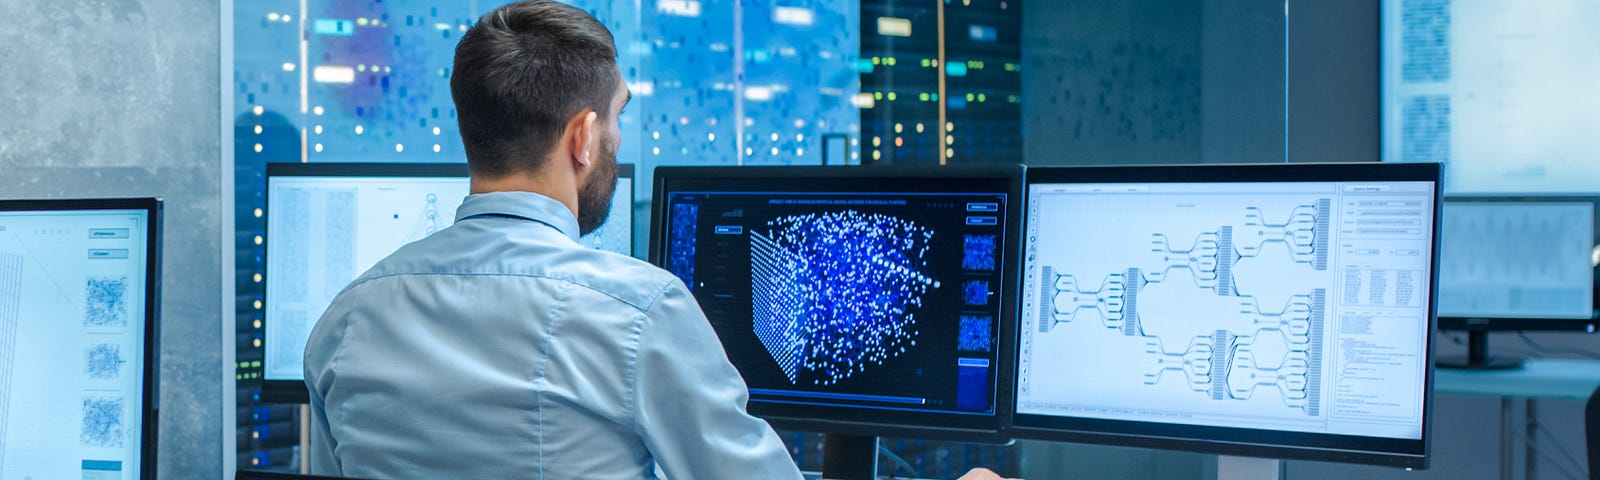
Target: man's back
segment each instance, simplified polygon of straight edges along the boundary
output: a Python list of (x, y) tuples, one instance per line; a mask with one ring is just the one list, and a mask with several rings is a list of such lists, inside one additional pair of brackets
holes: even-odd
[(314, 330), (306, 352), (306, 378), (313, 395), (313, 447), (308, 456), (315, 472), (382, 478), (649, 478), (658, 461), (669, 476), (681, 478), (793, 478), (799, 475), (771, 428), (744, 413), (745, 385), (727, 361), (712, 330), (687, 290), (668, 273), (632, 258), (583, 248), (575, 242), (577, 222), (561, 203), (538, 194), (513, 192), (470, 196), (459, 210), (457, 224), (400, 250), (355, 281), (334, 302)]

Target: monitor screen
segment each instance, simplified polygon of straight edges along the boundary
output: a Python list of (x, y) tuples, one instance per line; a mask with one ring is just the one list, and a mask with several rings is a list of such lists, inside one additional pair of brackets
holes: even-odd
[(273, 175), (268, 177), (266, 242), (264, 379), (302, 381), (304, 347), (314, 325), (338, 293), (359, 275), (407, 243), (414, 242), (450, 225), (469, 188), (466, 176), (399, 177), (395, 176), (305, 176)]
[(1593, 54), (1600, 45), (1600, 11), (1591, 0), (1409, 0), (1381, 2), (1382, 158), (1386, 161), (1423, 161), (1447, 163), (1447, 188), (1451, 193), (1506, 192), (1593, 193), (1600, 189), (1600, 137), (1590, 126), (1600, 124), (1600, 96), (1593, 93), (1600, 80), (1600, 65)]
[(865, 424), (927, 429), (996, 431), (1005, 379), (1003, 329), (1011, 320), (1014, 251), (1010, 241), (1018, 227), (1019, 169), (950, 170), (940, 176), (893, 168), (741, 168), (658, 168), (652, 258), (689, 286), (750, 390), (750, 412), (791, 426), (844, 433), (880, 433), (879, 429), (851, 430)]
[[(405, 244), (415, 241), (453, 224), (456, 210), (471, 190), (465, 164), (272, 164), (268, 171), (266, 262), (265, 328), (263, 374), (272, 390), (302, 391), (304, 349), (312, 328), (336, 296), (351, 281)], [(628, 255), (631, 251), (632, 165), (622, 164), (608, 222), (579, 241), (587, 246)]]
[(155, 274), (159, 201), (151, 199), (63, 201), (0, 201), (0, 478), (55, 478), (122, 479), (153, 478), (154, 420), (152, 390), (154, 380)]
[(1387, 453), (1422, 454), (1430, 358), (1436, 182), (1425, 177), (1398, 180), (1367, 172), (1370, 167), (1433, 167), (1391, 164), (1360, 167), (1301, 166), (1030, 169), (1017, 363), (1016, 426), (1239, 445), (1260, 439), (1262, 446), (1349, 448)]
[[(1566, 319), (1589, 320), (1594, 316), (1592, 251), (1595, 204), (1592, 198), (1564, 197), (1522, 198), (1500, 197), (1450, 197), (1445, 200), (1442, 218), (1439, 313), (1440, 317), (1527, 319)], [(1524, 328), (1536, 328), (1538, 323), (1523, 323)]]

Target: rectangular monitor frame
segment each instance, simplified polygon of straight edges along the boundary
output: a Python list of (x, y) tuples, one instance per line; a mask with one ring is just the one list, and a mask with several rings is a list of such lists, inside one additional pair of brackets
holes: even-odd
[(96, 210), (142, 210), (147, 214), (145, 287), (143, 375), (141, 388), (142, 408), (138, 415), (142, 431), (139, 439), (140, 463), (137, 479), (155, 479), (157, 475), (157, 456), (159, 417), (160, 302), (162, 254), (163, 199), (157, 197), (134, 198), (54, 199), (0, 200), (0, 212)]
[[(1478, 316), (1439, 316), (1438, 329), (1454, 331), (1558, 331), (1595, 333), (1600, 327), (1600, 282), (1596, 282), (1591, 289), (1592, 298), (1591, 313), (1588, 318), (1545, 318)], [(1595, 217), (1591, 226), (1597, 233), (1591, 240), (1591, 246), (1600, 243), (1600, 197), (1579, 195), (1486, 195), (1474, 194), (1470, 195), (1446, 195), (1441, 206), (1445, 203), (1588, 203), (1592, 205)]]
[[(452, 177), (469, 178), (468, 164), (412, 163), (267, 163), (266, 168), (266, 183), (263, 204), (270, 205), (270, 181), (275, 177), (394, 177), (405, 178), (428, 177)], [(260, 396), (262, 403), (280, 403), (305, 404), (310, 402), (309, 390), (303, 380), (274, 380), (262, 378)], [(263, 287), (262, 302), (261, 350), (265, 351), (271, 339), (265, 333), (271, 321), (265, 314), (265, 305), (273, 300)], [(265, 266), (270, 264), (265, 247), (262, 251), (263, 277), (273, 273), (265, 271)], [(272, 242), (272, 232), (267, 228), (268, 222), (263, 222), (264, 238)], [(262, 360), (264, 365), (269, 359), (264, 355)], [(269, 210), (263, 216), (272, 215)]]
[[(1415, 440), (1224, 427), (1017, 413), (1014, 403), (1011, 434), (1016, 438), (1089, 443), (1187, 451), (1223, 455), (1310, 460), (1423, 469), (1428, 465), (1434, 407), (1432, 386), (1434, 377), (1433, 361), (1424, 359), (1422, 438)], [(1439, 250), (1439, 217), (1442, 206), (1441, 165), (1436, 163), (1374, 163), (1067, 167), (1030, 167), (1026, 184), (1089, 183), (1151, 183), (1420, 181), (1434, 184), (1434, 210), (1433, 251)], [(1430, 359), (1435, 350), (1434, 325), (1437, 313), (1438, 261), (1436, 254), (1431, 261), (1426, 352)]]
[[(385, 177), (408, 178), (447, 178), (452, 177), (471, 178), (467, 163), (267, 163), (266, 168), (266, 182), (275, 177), (355, 177), (378, 178)], [(261, 383), (260, 399), (265, 403), (307, 404), (310, 400), (309, 390), (304, 381), (263, 379)], [(629, 163), (618, 163), (618, 178), (634, 179), (635, 166)], [(265, 334), (267, 322), (263, 307), (262, 343), (260, 348), (264, 351), (269, 340)], [(629, 225), (629, 249), (634, 239), (634, 229)], [(263, 289), (262, 301), (264, 305), (271, 300)], [(263, 248), (262, 259), (263, 265), (267, 264), (267, 254)], [(266, 241), (271, 241), (271, 236), (263, 225)], [(264, 190), (266, 196), (270, 196), (270, 182)], [(264, 198), (262, 203), (270, 205), (268, 199)], [(633, 205), (621, 206), (631, 210)]]
[[(896, 412), (839, 406), (799, 405), (759, 402), (748, 403), (748, 412), (764, 419), (777, 428), (867, 436), (900, 436), (991, 443), (1006, 443), (1013, 389), (1014, 348), (1020, 256), (1012, 250), (999, 259), (1000, 276), (1007, 282), (995, 296), (1003, 303), (997, 311), (998, 332), (995, 338), (998, 366), (995, 370), (994, 416), (964, 422), (954, 421), (957, 414), (937, 412)], [(666, 195), (681, 184), (692, 183), (691, 188), (702, 189), (706, 184), (722, 182), (734, 186), (725, 189), (733, 194), (750, 190), (738, 186), (740, 181), (753, 178), (832, 180), (843, 182), (860, 182), (884, 178), (910, 180), (950, 180), (979, 177), (1002, 180), (1008, 184), (1005, 214), (1011, 219), (1002, 235), (1008, 242), (1021, 239), (1023, 195), (1023, 168), (1020, 164), (952, 167), (890, 166), (821, 167), (817, 166), (769, 167), (658, 167), (654, 172), (649, 253), (650, 262), (660, 267), (664, 262), (667, 215)]]

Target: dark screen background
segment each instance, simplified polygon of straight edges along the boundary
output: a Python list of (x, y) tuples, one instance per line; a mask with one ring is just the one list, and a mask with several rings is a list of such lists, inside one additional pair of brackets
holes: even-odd
[[(833, 399), (803, 400), (752, 393), (752, 401), (801, 401), (821, 404), (988, 413), (994, 412), (994, 388), (999, 356), (1002, 261), (1005, 255), (1006, 195), (1002, 193), (929, 194), (925, 193), (846, 193), (830, 194), (715, 192), (694, 191), (668, 194), (667, 212), (684, 203), (697, 205), (693, 228), (669, 223), (688, 220), (668, 213), (665, 231), (680, 236), (693, 232), (692, 274), (683, 275), (722, 341), (727, 354), (752, 390), (765, 389), (920, 398), (927, 399), (924, 405)], [(791, 383), (753, 331), (751, 254), (751, 232), (769, 232), (768, 220), (791, 215), (851, 211), (883, 214), (908, 220), (933, 231), (921, 273), (940, 282), (923, 295), (921, 306), (908, 308), (915, 317), (912, 340), (901, 344), (906, 351), (830, 385), (814, 385), (817, 374), (802, 368), (797, 383)], [(961, 315), (988, 316), (988, 351), (959, 351)], [(987, 270), (963, 269), (966, 235), (992, 236), (994, 267)], [(988, 360), (988, 367), (979, 392), (971, 391), (970, 379), (964, 392), (958, 365), (959, 358)], [(962, 289), (968, 280), (989, 281), (987, 306), (967, 306)], [(967, 212), (968, 202), (994, 203), (1000, 207), (995, 212)], [(968, 215), (996, 217), (995, 225), (967, 225)], [(974, 408), (970, 400), (958, 406), (958, 396), (980, 394), (982, 408)], [(717, 227), (742, 226), (742, 234), (716, 234)], [(667, 245), (682, 245), (690, 239), (668, 238)], [(785, 200), (804, 200), (808, 204), (784, 204)]]

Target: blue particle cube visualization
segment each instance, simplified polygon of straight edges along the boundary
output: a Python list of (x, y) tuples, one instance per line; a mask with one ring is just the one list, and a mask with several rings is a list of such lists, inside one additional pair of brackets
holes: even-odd
[(916, 344), (915, 312), (921, 307), (924, 295), (941, 284), (923, 273), (927, 266), (926, 258), (934, 231), (894, 216), (845, 211), (784, 216), (768, 222), (766, 232), (751, 231), (751, 244), (753, 330), (790, 382), (832, 385), (894, 357)]

